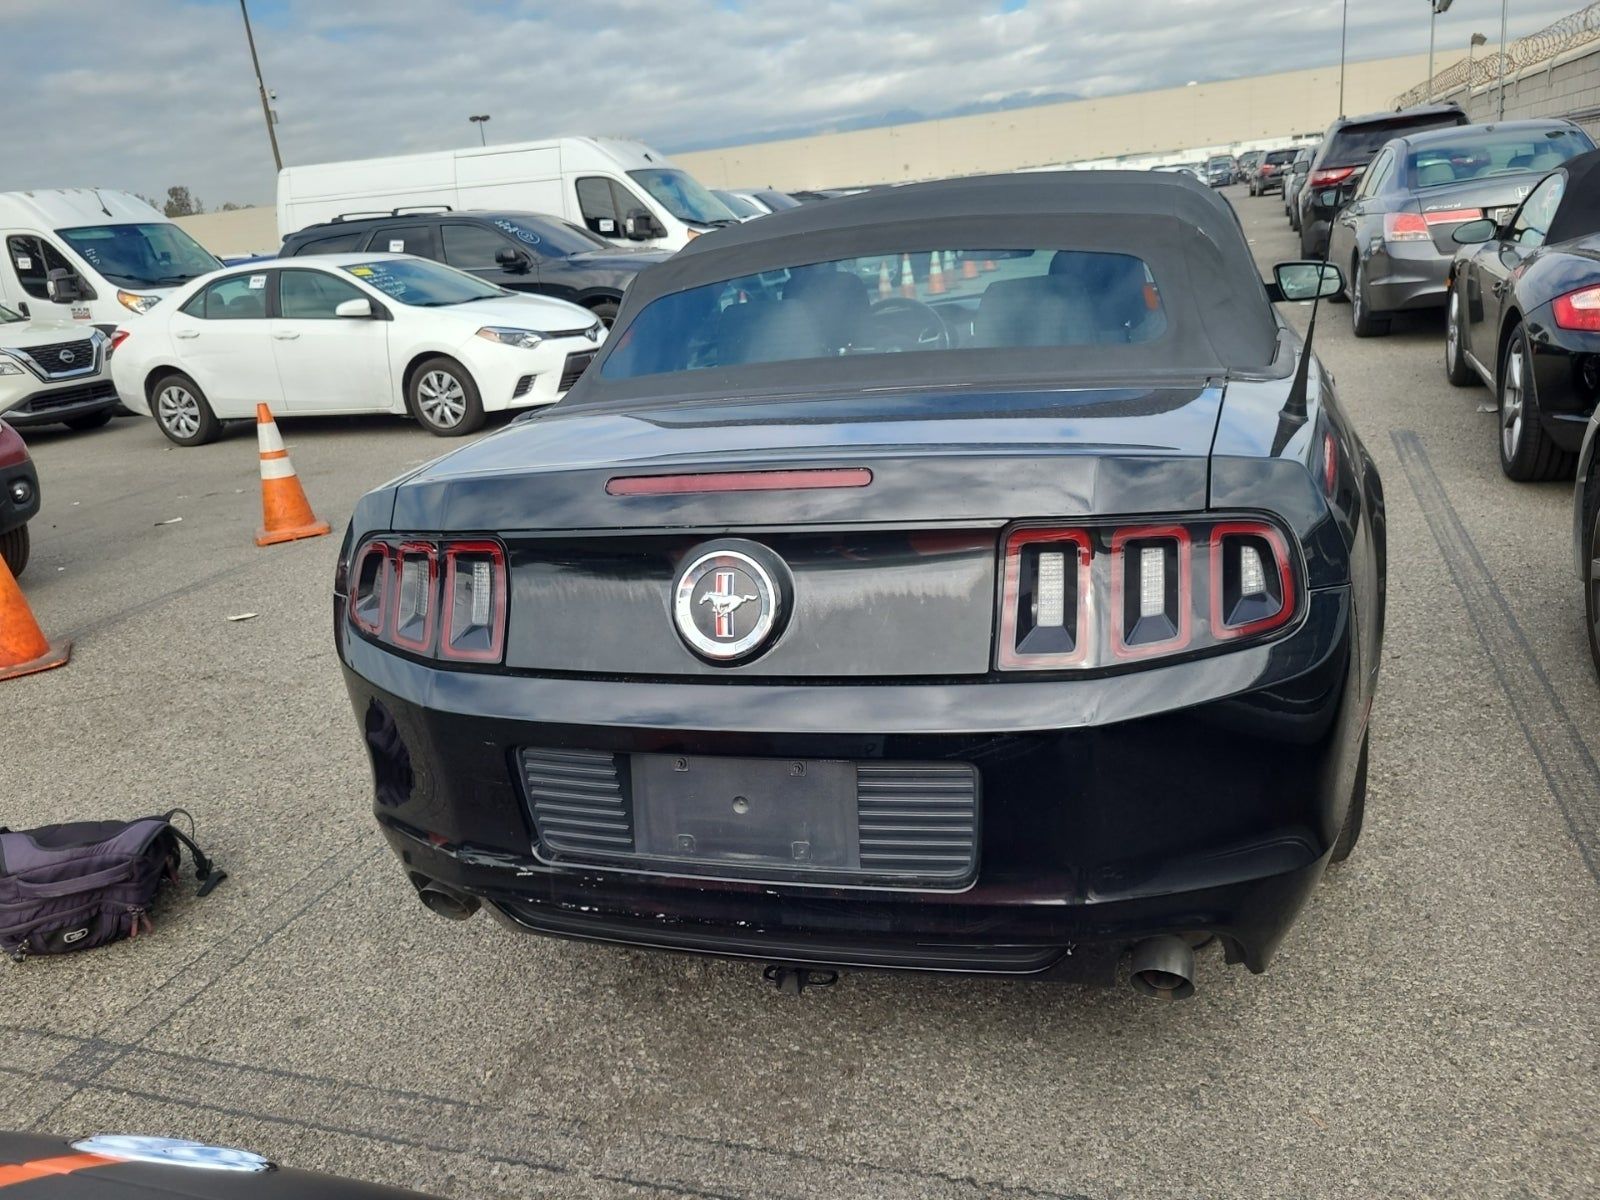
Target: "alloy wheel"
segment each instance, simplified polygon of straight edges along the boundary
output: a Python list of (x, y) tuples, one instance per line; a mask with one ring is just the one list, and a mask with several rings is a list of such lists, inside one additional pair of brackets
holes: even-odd
[(162, 389), (157, 398), (157, 416), (163, 427), (174, 436), (180, 438), (191, 438), (198, 432), (201, 422), (201, 414), (198, 400), (189, 390), (179, 385), (173, 384)]
[(1504, 381), (1502, 385), (1500, 415), (1502, 434), (1502, 451), (1506, 462), (1512, 462), (1516, 457), (1522, 436), (1525, 393), (1525, 359), (1520, 345), (1513, 345), (1508, 354)]
[[(1590, 547), (1590, 559), (1588, 567), (1588, 612), (1591, 629), (1591, 647), (1600, 647), (1600, 510), (1597, 510), (1595, 517), (1591, 524)], [(1600, 670), (1600, 658), (1596, 659), (1596, 667)]]
[(1459, 358), (1460, 350), (1460, 331), (1459, 327), (1460, 305), (1459, 294), (1452, 288), (1448, 306), (1446, 336), (1446, 349), (1447, 369), (1453, 369)]
[(467, 402), (465, 392), (459, 380), (447, 372), (440, 370), (434, 370), (426, 373), (418, 383), (419, 406), (429, 421), (440, 428), (451, 428), (458, 424), (466, 414)]

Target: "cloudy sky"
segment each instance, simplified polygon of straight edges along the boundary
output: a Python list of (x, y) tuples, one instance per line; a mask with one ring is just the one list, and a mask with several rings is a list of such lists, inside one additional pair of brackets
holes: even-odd
[[(666, 151), (1016, 100), (1026, 96), (1099, 95), (1337, 62), (1340, 16), (1338, 0), (721, 0), (249, 0), (266, 82), (278, 95), (279, 135), (286, 163), (303, 163), (449, 147), (477, 140), (467, 114), (490, 113), (490, 140), (513, 141), (565, 132), (636, 135)], [(0, 76), (8, 84), (0, 118), (0, 189), (87, 184), (161, 194), (169, 184), (187, 184), (208, 205), (271, 201), (275, 180), (236, 0), (0, 0)], [(1427, 51), (1429, 0), (1349, 0), (1351, 59)], [(1440, 47), (1464, 47), (1473, 30), (1498, 40), (1500, 0), (1457, 0), (1437, 24)], [(1580, 6), (1577, 0), (1511, 0), (1511, 37), (1532, 31)]]

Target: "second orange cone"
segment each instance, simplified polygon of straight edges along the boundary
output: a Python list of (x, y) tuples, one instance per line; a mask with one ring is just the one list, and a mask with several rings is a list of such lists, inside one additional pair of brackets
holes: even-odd
[(256, 545), (261, 546), (329, 534), (331, 525), (315, 517), (284, 447), (281, 435), (269, 407), (264, 403), (257, 406), (263, 515), (263, 526), (256, 536)]
[(72, 644), (64, 641), (52, 645), (45, 637), (37, 623), (16, 581), (4, 561), (0, 559), (0, 680), (41, 672), (67, 664)]

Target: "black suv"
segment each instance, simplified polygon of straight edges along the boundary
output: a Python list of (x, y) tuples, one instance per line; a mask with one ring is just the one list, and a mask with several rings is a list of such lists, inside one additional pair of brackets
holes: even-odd
[(670, 257), (670, 251), (622, 248), (564, 220), (543, 214), (511, 211), (455, 211), (443, 206), (344, 215), (290, 234), (284, 240), (279, 257), (363, 251), (401, 252), (436, 260), (512, 291), (549, 295), (590, 308), (608, 328), (615, 317), (624, 291), (640, 269)]
[(1382, 146), (1393, 138), (1421, 130), (1466, 125), (1470, 120), (1458, 104), (1450, 103), (1414, 107), (1398, 112), (1383, 112), (1353, 118), (1339, 117), (1328, 129), (1298, 198), (1302, 258), (1318, 258), (1326, 254), (1330, 227), (1335, 213), (1350, 199), (1365, 170)]

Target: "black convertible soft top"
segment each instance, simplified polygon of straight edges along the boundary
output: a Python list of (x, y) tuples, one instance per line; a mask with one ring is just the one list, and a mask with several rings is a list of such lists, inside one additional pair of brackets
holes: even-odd
[(1546, 236), (1546, 245), (1600, 232), (1600, 149), (1572, 157), (1560, 168), (1567, 175), (1567, 184)]
[[(1055, 171), (970, 178), (890, 187), (788, 210), (701, 236), (665, 263), (647, 268), (631, 285), (601, 358), (574, 389), (574, 402), (714, 389), (718, 386), (756, 388), (980, 382), (993, 378), (1051, 381), (1089, 376), (1098, 378), (1161, 375), (1281, 374), (1286, 365), (1276, 361), (1280, 329), (1236, 214), (1224, 198), (1186, 174), (1142, 171)], [(1130, 254), (1144, 261), (1158, 283), (1169, 326), (1161, 339), (1133, 346), (972, 349), (957, 354), (860, 356), (684, 373), (694, 380), (659, 374), (636, 378), (605, 378), (605, 361), (627, 343), (631, 324), (653, 301), (696, 288), (814, 263), (942, 249), (1071, 250)]]

